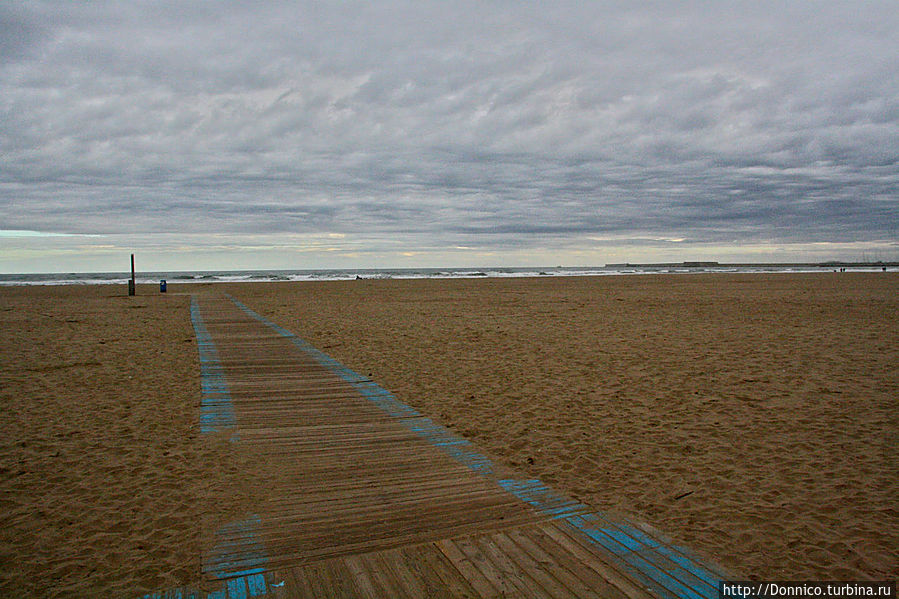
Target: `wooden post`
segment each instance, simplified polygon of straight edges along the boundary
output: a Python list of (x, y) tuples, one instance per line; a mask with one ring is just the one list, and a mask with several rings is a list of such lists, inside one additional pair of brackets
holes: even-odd
[(134, 296), (136, 292), (135, 283), (135, 275), (134, 258), (134, 254), (131, 254), (131, 278), (129, 281), (129, 296)]

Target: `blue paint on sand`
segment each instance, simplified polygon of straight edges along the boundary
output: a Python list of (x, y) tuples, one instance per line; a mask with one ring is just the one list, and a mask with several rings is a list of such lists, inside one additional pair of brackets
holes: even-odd
[[(260, 523), (258, 516), (251, 516), (246, 519), (223, 526), (215, 534), (216, 542), (212, 550), (204, 556), (203, 570), (212, 577), (224, 581), (223, 588), (205, 594), (189, 589), (173, 589), (144, 595), (143, 599), (244, 599), (266, 595), (267, 589), (264, 573), (267, 557), (264, 544), (258, 531)], [(220, 363), (215, 345), (202, 319), (197, 301), (192, 296), (190, 310), (191, 320), (197, 340), (201, 371), (201, 407), (200, 420), (202, 433), (213, 433), (232, 430), (231, 442), (237, 441), (235, 413), (223, 368)]]
[(213, 548), (204, 556), (203, 571), (214, 578), (226, 581), (225, 596), (229, 599), (245, 599), (266, 594), (266, 585), (264, 575), (268, 559), (264, 544), (259, 531), (261, 522), (258, 516), (252, 515), (245, 519), (224, 525), (215, 532), (216, 541)]
[[(201, 377), (201, 406), (200, 417), (201, 433), (205, 434), (231, 430), (235, 429), (236, 423), (235, 414), (223, 368), (220, 363), (216, 347), (203, 321), (197, 301), (192, 296), (190, 308), (191, 321), (196, 335), (200, 363)], [(230, 440), (236, 441), (237, 437), (235, 433)]]
[(592, 510), (588, 506), (559, 494), (548, 487), (538, 479), (519, 480), (515, 479), (502, 479), (497, 482), (507, 491), (533, 506), (540, 512), (555, 518), (564, 518), (576, 514), (588, 513)]

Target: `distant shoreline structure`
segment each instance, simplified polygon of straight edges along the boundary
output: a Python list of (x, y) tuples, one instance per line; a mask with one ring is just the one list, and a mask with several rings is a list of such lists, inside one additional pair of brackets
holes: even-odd
[(832, 268), (836, 267), (855, 268), (899, 267), (899, 262), (886, 262), (882, 261), (870, 262), (853, 262), (831, 261), (816, 263), (722, 263), (715, 261), (686, 261), (677, 263), (614, 263), (606, 264), (603, 268), (785, 268)]

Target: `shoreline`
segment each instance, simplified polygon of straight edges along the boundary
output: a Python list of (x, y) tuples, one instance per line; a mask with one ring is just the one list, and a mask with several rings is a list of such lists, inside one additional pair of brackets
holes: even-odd
[[(627, 276), (657, 274), (679, 275), (694, 274), (803, 274), (899, 272), (899, 263), (848, 263), (835, 262), (818, 264), (786, 263), (728, 264), (706, 263), (619, 264), (600, 267), (511, 267), (359, 269), (341, 269), (178, 271), (145, 271), (137, 273), (137, 284), (156, 285), (163, 279), (171, 285), (186, 284), (260, 282), (313, 282), (366, 279), (377, 280), (505, 278), (541, 278), (579, 276)], [(75, 285), (110, 285), (127, 284), (131, 273), (119, 272), (65, 273), (0, 274), (0, 287)]]

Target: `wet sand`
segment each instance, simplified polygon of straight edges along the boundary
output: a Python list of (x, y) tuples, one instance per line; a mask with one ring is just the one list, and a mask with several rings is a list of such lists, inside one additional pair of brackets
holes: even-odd
[(648, 522), (694, 550), (754, 579), (897, 579), (899, 535), (899, 276), (889, 273), (803, 275), (714, 275), (182, 285), (163, 295), (149, 286), (130, 299), (123, 288), (93, 286), (0, 288), (0, 552), (2, 596), (132, 595), (199, 582), (203, 534), (252, 505), (252, 493), (236, 483), (244, 465), (226, 441), (199, 434), (199, 367), (187, 296), (175, 293), (228, 292), (472, 441), (486, 454), (591, 505)]

